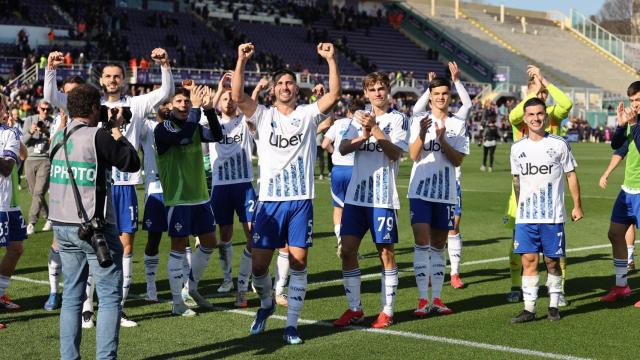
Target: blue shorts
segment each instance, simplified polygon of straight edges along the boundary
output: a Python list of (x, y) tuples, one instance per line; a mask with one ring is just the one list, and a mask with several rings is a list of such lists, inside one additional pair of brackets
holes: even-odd
[(254, 213), (252, 233), (252, 248), (270, 249), (283, 248), (287, 244), (294, 247), (305, 248), (311, 247), (313, 243), (313, 206), (311, 200), (296, 200), (292, 201), (274, 202), (276, 201), (265, 202), (258, 202)]
[(114, 211), (115, 209), (116, 223), (117, 227), (120, 233), (134, 233), (137, 231), (138, 213), (138, 202), (135, 185), (113, 185), (111, 189), (112, 191), (112, 200)]
[(200, 235), (213, 232), (215, 231), (215, 218), (209, 202), (197, 205), (180, 205), (167, 207), (168, 236), (173, 237), (187, 237), (190, 235)]
[(410, 220), (412, 225), (414, 224), (421, 223), (430, 224), (432, 228), (443, 230), (452, 230), (454, 227), (454, 209), (455, 205), (450, 204), (427, 201), (421, 199), (411, 198), (409, 199), (410, 207)]
[(340, 236), (353, 236), (362, 239), (366, 232), (370, 232), (374, 243), (379, 244), (393, 244), (398, 243), (397, 221), (396, 210), (392, 209), (368, 207), (349, 204), (345, 204), (342, 217), (342, 222), (340, 232)]
[(250, 222), (252, 218), (257, 199), (253, 186), (251, 182), (246, 182), (237, 184), (221, 185), (215, 185), (212, 190), (211, 199), (211, 206), (214, 212), (215, 218), (218, 225), (233, 225), (234, 211), (238, 216), (239, 222), (244, 223)]
[(164, 232), (168, 230), (167, 217), (167, 210), (164, 205), (162, 193), (154, 193), (147, 196), (144, 206), (144, 211), (142, 227), (145, 230), (149, 232)]
[(7, 247), (11, 241), (22, 241), (27, 238), (26, 231), (26, 224), (20, 210), (13, 210), (9, 211), (0, 211), (0, 247)]
[(633, 224), (637, 226), (640, 224), (640, 194), (630, 194), (621, 189), (612, 209), (611, 222), (622, 224)]
[(541, 252), (547, 257), (552, 258), (565, 257), (565, 239), (564, 224), (517, 224), (515, 225), (514, 244), (514, 253), (518, 254), (537, 253)]
[(343, 208), (347, 189), (351, 178), (353, 166), (338, 165), (334, 165), (331, 172), (331, 193), (334, 207), (339, 207)]
[(454, 207), (454, 216), (459, 217), (460, 217), (462, 213), (462, 208), (461, 210), (462, 205), (462, 201), (461, 186), (459, 181), (456, 181), (456, 186), (457, 202), (455, 206)]

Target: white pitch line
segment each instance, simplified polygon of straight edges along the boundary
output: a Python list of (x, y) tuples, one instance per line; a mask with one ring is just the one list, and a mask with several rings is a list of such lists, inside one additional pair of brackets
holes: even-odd
[[(496, 258), (487, 259), (472, 261), (464, 262), (460, 263), (460, 266), (469, 266), (481, 264), (499, 262), (507, 261), (510, 259), (507, 257), (500, 257)], [(568, 249), (565, 252), (569, 253), (590, 250), (603, 248), (607, 248), (611, 246), (610, 244), (604, 244), (600, 245), (597, 245)], [(308, 286), (320, 286), (338, 283), (343, 283), (343, 278), (338, 279), (323, 281), (309, 283)], [(379, 278), (382, 275), (379, 273), (371, 273), (373, 274), (362, 275), (361, 279)], [(400, 272), (412, 273), (414, 269), (410, 268), (404, 269), (399, 269), (399, 273)]]
[[(485, 343), (453, 338), (415, 333), (403, 331), (384, 329), (376, 329), (359, 326), (349, 326), (344, 329), (369, 333), (402, 337), (429, 341), (453, 345), (463, 346), (487, 350), (497, 351), (529, 356), (536, 356), (551, 359), (576, 360), (588, 360), (588, 358), (584, 358), (568, 355), (545, 352), (535, 350)], [(333, 324), (330, 322), (316, 320), (300, 319), (297, 323), (333, 328)], [(256, 312), (242, 310), (217, 307), (215, 309), (220, 311), (254, 317)], [(273, 315), (269, 318), (285, 321), (288, 320), (286, 316)]]

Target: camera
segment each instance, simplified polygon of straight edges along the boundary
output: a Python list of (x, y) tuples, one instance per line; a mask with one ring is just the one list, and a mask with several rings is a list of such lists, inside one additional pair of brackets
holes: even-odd
[(104, 226), (101, 220), (97, 219), (93, 219), (88, 223), (81, 224), (78, 230), (78, 236), (80, 239), (89, 243), (95, 252), (98, 264), (104, 268), (111, 266), (114, 263), (104, 234)]
[[(109, 130), (114, 127), (116, 118), (118, 113), (118, 108), (110, 108), (103, 104), (100, 109), (100, 121), (105, 129)], [(130, 107), (122, 107), (122, 115), (124, 119), (123, 125), (129, 124), (132, 117), (132, 113), (131, 112)]]
[(46, 126), (44, 122), (40, 120), (36, 123), (36, 127), (37, 127), (44, 130)]

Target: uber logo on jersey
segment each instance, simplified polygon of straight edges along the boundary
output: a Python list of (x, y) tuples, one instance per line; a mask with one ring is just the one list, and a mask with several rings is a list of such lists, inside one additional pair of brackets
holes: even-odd
[(383, 151), (381, 146), (377, 142), (373, 143), (369, 142), (369, 140), (368, 140), (360, 146), (358, 150), (363, 151), (377, 152), (381, 152)]
[(550, 174), (552, 170), (553, 165), (543, 165), (537, 166), (530, 163), (526, 163), (525, 162), (524, 167), (525, 168), (521, 167), (521, 175), (535, 175), (539, 174), (543, 175)]
[(230, 137), (226, 135), (223, 138), (220, 142), (222, 144), (226, 144), (241, 143), (243, 140), (244, 134), (240, 134)]
[(302, 138), (302, 134), (300, 133), (289, 138), (287, 138), (281, 135), (276, 135), (272, 132), (269, 139), (269, 144), (275, 147), (282, 148), (286, 148), (290, 146), (296, 146), (300, 144)]
[(437, 142), (435, 140), (431, 140), (427, 143), (423, 144), (423, 149), (426, 151), (432, 151), (436, 152), (440, 151), (444, 152), (441, 145)]

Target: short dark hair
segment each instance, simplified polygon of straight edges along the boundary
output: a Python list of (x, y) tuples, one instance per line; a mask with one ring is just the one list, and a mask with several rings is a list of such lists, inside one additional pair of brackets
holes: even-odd
[(359, 110), (363, 110), (365, 107), (365, 106), (364, 102), (358, 99), (354, 100), (349, 104), (347, 109), (349, 112), (354, 113)]
[(100, 108), (101, 100), (101, 96), (98, 89), (88, 84), (81, 84), (69, 92), (67, 100), (67, 107), (69, 112), (69, 116), (72, 118), (80, 117), (81, 118), (87, 118), (91, 116), (95, 110)]
[(116, 67), (120, 69), (122, 73), (124, 79), (125, 76), (126, 78), (126, 72), (124, 67), (122, 64), (114, 62), (113, 62), (105, 64), (101, 69), (100, 72), (101, 76), (102, 74), (103, 73), (105, 68), (110, 67)]
[(523, 105), (523, 108), (526, 112), (526, 108), (529, 107), (533, 106), (537, 106), (539, 105), (543, 107), (543, 109), (546, 109), (546, 105), (545, 102), (537, 97), (533, 97), (525, 102)]
[(387, 90), (391, 89), (389, 77), (385, 74), (381, 72), (374, 72), (367, 74), (363, 79), (363, 89), (366, 93), (367, 86), (368, 87), (377, 83), (380, 83), (385, 86)]
[(63, 88), (66, 84), (79, 84), (77, 85), (85, 84), (85, 79), (77, 75), (67, 76), (63, 81), (62, 84)]
[(640, 92), (640, 81), (636, 81), (632, 83), (628, 86), (627, 93), (628, 96), (632, 96)]
[(429, 89), (430, 93), (434, 88), (445, 86), (449, 89), (450, 89), (450, 81), (442, 77), (435, 77), (434, 79), (429, 82)]
[(285, 75), (291, 75), (295, 82), (296, 78), (296, 77), (295, 73), (288, 69), (283, 68), (275, 70), (272, 74), (272, 77), (274, 84), (277, 83), (280, 78)]
[(172, 97), (171, 95), (171, 101), (175, 96), (179, 95), (182, 95), (188, 98), (190, 98), (190, 91), (183, 87), (179, 87), (175, 89), (175, 92)]

